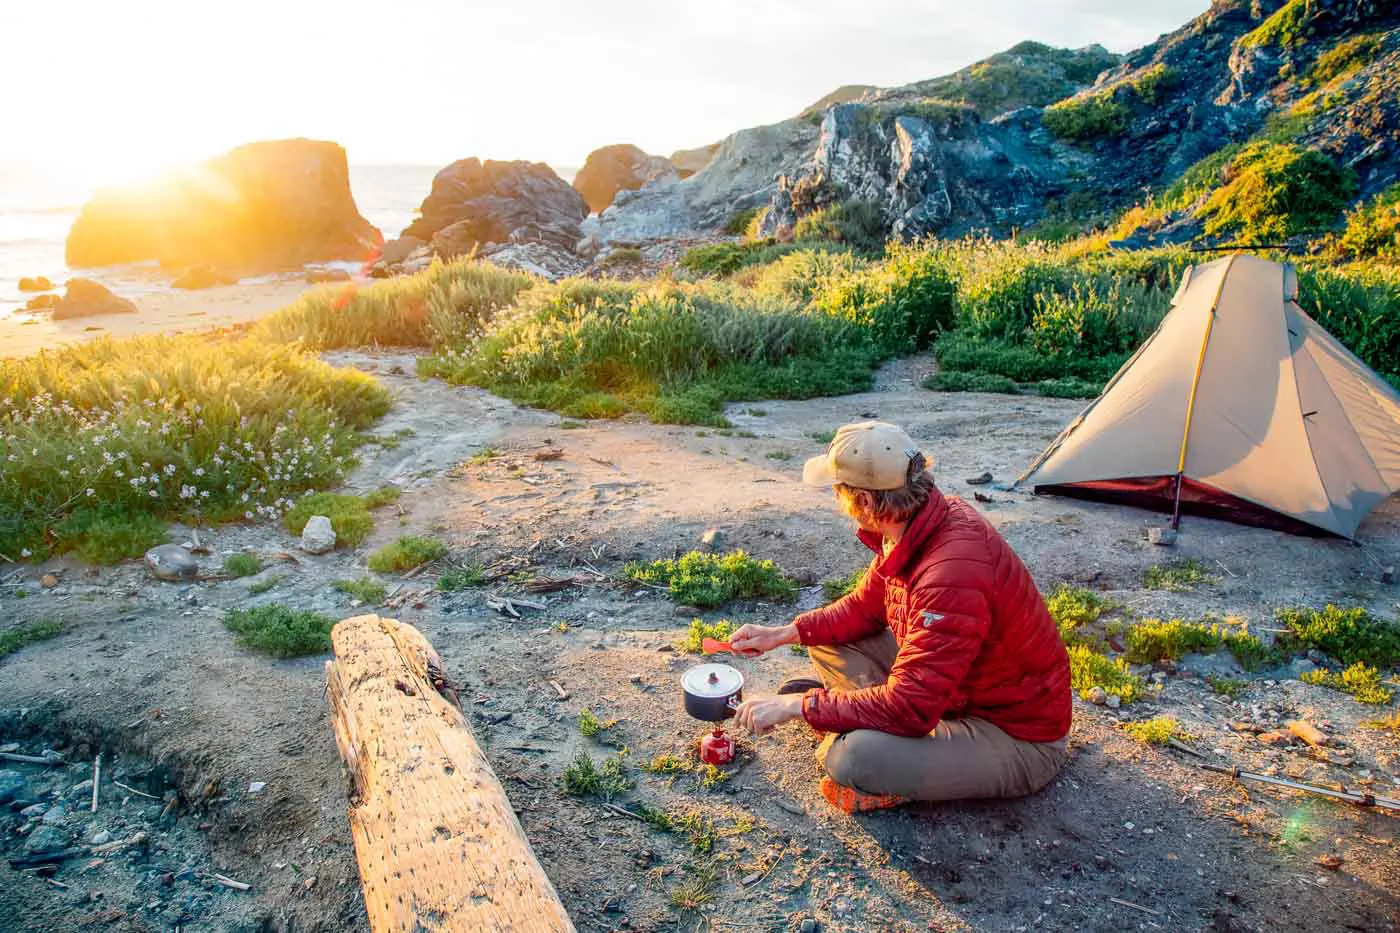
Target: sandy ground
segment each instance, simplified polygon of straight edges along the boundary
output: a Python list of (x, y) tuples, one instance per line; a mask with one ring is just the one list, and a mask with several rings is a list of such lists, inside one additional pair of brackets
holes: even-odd
[(134, 300), (140, 310), (137, 314), (113, 315), (54, 322), (48, 314), (22, 314), (0, 318), (0, 358), (13, 358), (31, 355), (41, 350), (80, 342), (103, 336), (116, 338), (155, 334), (176, 334), (249, 322), (281, 308), (309, 290), (320, 287), (299, 281), (287, 281), (259, 284), (238, 284), (191, 291), (174, 290), (142, 296)]
[[(106, 785), (104, 811), (67, 817), (70, 833), (147, 831), (148, 842), (92, 868), (70, 861), (50, 880), (0, 866), (0, 930), (366, 930), (345, 816), (345, 796), (323, 696), (322, 658), (276, 662), (238, 649), (220, 623), (226, 609), (275, 602), (347, 616), (364, 610), (328, 584), (364, 575), (367, 553), (403, 533), (431, 534), (450, 544), (450, 559), (514, 572), (483, 589), (445, 595), (432, 587), (438, 567), (410, 578), (385, 578), (391, 597), (379, 611), (419, 626), (443, 656), (486, 753), (507, 788), (533, 846), (580, 930), (794, 931), (951, 930), (1393, 930), (1400, 926), (1400, 867), (1395, 816), (1231, 781), (1175, 751), (1144, 747), (1120, 731), (1122, 721), (1174, 714), (1210, 761), (1400, 794), (1400, 739), (1363, 725), (1379, 711), (1279, 670), (1243, 675), (1225, 654), (1164, 666), (1151, 698), (1116, 711), (1076, 700), (1069, 766), (1045, 791), (1023, 801), (919, 806), (853, 818), (832, 812), (817, 795), (812, 733), (796, 723), (742, 745), (742, 758), (719, 787), (705, 788), (696, 773), (651, 777), (635, 767), (660, 753), (687, 756), (702, 727), (684, 716), (676, 682), (693, 660), (674, 650), (694, 612), (619, 579), (625, 560), (682, 554), (713, 526), (728, 546), (773, 559), (804, 584), (797, 606), (743, 603), (705, 617), (776, 623), (821, 600), (816, 581), (858, 568), (867, 558), (825, 493), (797, 482), (802, 459), (822, 448), (812, 435), (872, 415), (902, 423), (939, 461), (937, 476), (949, 493), (971, 496), (965, 477), (1013, 478), (1080, 407), (1066, 400), (926, 392), (918, 386), (928, 363), (908, 360), (885, 368), (874, 391), (841, 398), (731, 406), (734, 431), (656, 426), (637, 421), (569, 423), (474, 390), (414, 379), (408, 356), (338, 354), (332, 360), (377, 374), (400, 398), (376, 432), (402, 439), (394, 448), (366, 447), (351, 489), (395, 483), (407, 490), (362, 548), (311, 558), (278, 526), (227, 526), (206, 531), (212, 572), (227, 553), (251, 548), (270, 565), (256, 577), (178, 585), (153, 582), (138, 565), (93, 569), (64, 561), (0, 574), (0, 627), (47, 617), (69, 622), (69, 632), (0, 661), (0, 739), (31, 755), (55, 746), (76, 762), (61, 773), (19, 765), (37, 798), (83, 799), (92, 754), (103, 750), (116, 780), (177, 802), (163, 818), (160, 804)], [(1047, 590), (1063, 580), (1091, 587), (1140, 616), (1238, 615), (1266, 627), (1276, 606), (1334, 600), (1394, 616), (1398, 591), (1377, 572), (1400, 562), (1400, 503), (1391, 501), (1363, 525), (1358, 545), (1188, 519), (1175, 552), (1146, 543), (1155, 514), (982, 487), (994, 501), (979, 504)], [(708, 854), (559, 787), (563, 768), (581, 751), (599, 760), (624, 748), (638, 786), (616, 801), (697, 811), (721, 834)], [(1220, 570), (1216, 581), (1182, 593), (1144, 589), (1143, 574), (1155, 562), (1193, 556)], [(1343, 743), (1326, 754), (1258, 742), (1253, 732), (1298, 716), (1316, 723)], [(578, 580), (517, 620), (490, 610), (488, 597), (523, 593), (520, 574)], [(800, 655), (784, 652), (739, 664), (757, 694), (804, 666)], [(0, 849), (22, 852), (25, 819), (0, 807)], [(1200, 675), (1229, 674), (1249, 680), (1238, 700), (1209, 692)], [(713, 873), (715, 888), (702, 904), (677, 907), (675, 890)], [(582, 738), (575, 723), (584, 707), (618, 723), (598, 740)], [(537, 463), (531, 454), (545, 444), (563, 447), (563, 459)], [(216, 871), (252, 886), (235, 892), (210, 879)], [(46, 570), (60, 579), (52, 590), (36, 583)]]

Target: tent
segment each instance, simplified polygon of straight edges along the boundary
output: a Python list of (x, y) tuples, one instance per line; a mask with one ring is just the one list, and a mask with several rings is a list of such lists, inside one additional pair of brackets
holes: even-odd
[(1241, 253), (1188, 269), (1161, 325), (1106, 386), (1101, 396), (1083, 410), (1015, 484), (1046, 492), (1120, 502), (1171, 512), (1175, 528), (1183, 511), (1303, 533), (1353, 537), (1364, 516), (1400, 488), (1400, 395), (1298, 307), (1294, 268)]

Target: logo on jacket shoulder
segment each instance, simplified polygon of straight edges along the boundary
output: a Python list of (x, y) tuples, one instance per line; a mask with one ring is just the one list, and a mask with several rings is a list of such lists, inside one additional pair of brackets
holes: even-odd
[(923, 619), (923, 625), (926, 629), (930, 627), (935, 623), (940, 622), (945, 618), (945, 614), (929, 611), (922, 611), (920, 614)]

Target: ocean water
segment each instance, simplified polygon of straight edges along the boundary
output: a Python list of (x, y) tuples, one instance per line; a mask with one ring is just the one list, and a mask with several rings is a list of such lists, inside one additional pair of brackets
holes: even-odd
[[(123, 296), (131, 298), (170, 288), (154, 263), (70, 271), (64, 261), (64, 245), (68, 230), (94, 187), (84, 179), (36, 166), (0, 164), (0, 316), (14, 314), (32, 296), (20, 294), (17, 283), (21, 277), (45, 276), (59, 285), (74, 274), (99, 280)], [(441, 166), (417, 165), (351, 165), (350, 169), (351, 189), (361, 214), (389, 239), (399, 234), (414, 218), (417, 209), (430, 190), (432, 179)]]

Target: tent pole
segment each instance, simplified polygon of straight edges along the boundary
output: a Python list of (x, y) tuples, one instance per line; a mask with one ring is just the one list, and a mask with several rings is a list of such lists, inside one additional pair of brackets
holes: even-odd
[(1179, 472), (1176, 476), (1173, 513), (1170, 526), (1173, 531), (1179, 531), (1180, 517), (1181, 494), (1183, 479), (1182, 474)]

